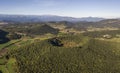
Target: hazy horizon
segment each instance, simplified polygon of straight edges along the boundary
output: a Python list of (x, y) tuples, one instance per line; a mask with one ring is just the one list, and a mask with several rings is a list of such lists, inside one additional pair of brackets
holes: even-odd
[(85, 17), (94, 17), (111, 18), (119, 18), (120, 16), (119, 14), (120, 12), (119, 8), (120, 4), (119, 6), (120, 1), (116, 0), (0, 0), (1, 1), (0, 4), (0, 14), (4, 14), (21, 15), (54, 15), (61, 16), (74, 17), (78, 18)]

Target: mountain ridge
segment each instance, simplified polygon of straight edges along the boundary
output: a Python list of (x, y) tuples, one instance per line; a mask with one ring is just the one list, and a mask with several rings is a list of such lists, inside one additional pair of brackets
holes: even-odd
[(95, 22), (100, 21), (105, 19), (106, 18), (94, 17), (84, 17), (78, 18), (74, 17), (64, 16), (50, 15), (14, 15), (4, 14), (0, 14), (0, 21), (9, 21), (22, 22), (42, 22), (55, 21), (64, 21), (75, 22), (84, 21), (91, 22)]

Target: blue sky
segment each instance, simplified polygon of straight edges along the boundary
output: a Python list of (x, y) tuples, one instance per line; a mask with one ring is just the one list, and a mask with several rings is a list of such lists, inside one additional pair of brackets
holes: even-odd
[(120, 0), (0, 0), (0, 14), (16, 14), (33, 15), (58, 15), (63, 16), (80, 17), (90, 17), (88, 16), (96, 17), (100, 17), (113, 18), (120, 17)]

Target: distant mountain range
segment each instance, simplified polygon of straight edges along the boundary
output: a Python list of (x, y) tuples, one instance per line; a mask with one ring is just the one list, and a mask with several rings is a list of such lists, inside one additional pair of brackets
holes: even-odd
[(104, 20), (104, 18), (94, 17), (87, 17), (81, 18), (67, 17), (63, 16), (49, 15), (38, 15), (40, 16), (34, 15), (7, 15), (3, 14), (5, 15), (1, 14), (0, 15), (0, 21), (14, 22), (12, 21), (17, 22), (42, 22), (55, 21), (64, 21), (75, 22), (84, 21), (91, 22), (95, 22), (99, 21)]

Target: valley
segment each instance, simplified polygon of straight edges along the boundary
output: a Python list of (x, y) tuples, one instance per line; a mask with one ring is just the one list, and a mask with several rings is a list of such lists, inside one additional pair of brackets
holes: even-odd
[(120, 35), (119, 20), (103, 20), (105, 21), (93, 22), (78, 22), (74, 23), (65, 21), (55, 22), (32, 22), (26, 23), (14, 22), (3, 25), (0, 25), (0, 72), (3, 73), (119, 73), (120, 71), (120, 42)]

